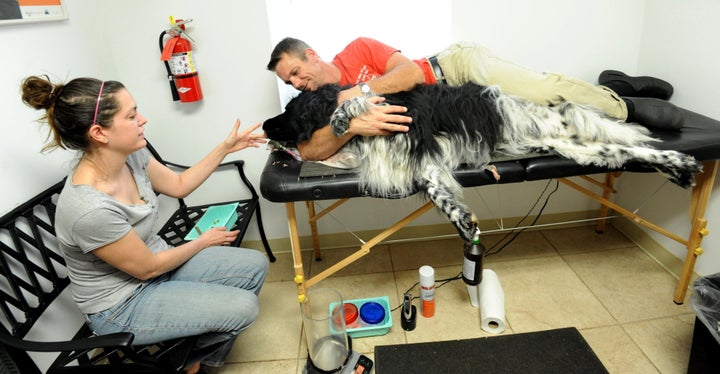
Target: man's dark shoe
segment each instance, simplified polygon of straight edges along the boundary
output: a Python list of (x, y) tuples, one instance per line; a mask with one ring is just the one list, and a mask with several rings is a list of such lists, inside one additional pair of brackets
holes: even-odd
[(684, 119), (679, 108), (670, 102), (654, 98), (632, 97), (621, 97), (626, 103), (628, 111), (628, 117), (627, 122), (637, 122), (649, 128), (678, 131), (684, 126)]
[(667, 100), (672, 96), (674, 90), (671, 84), (659, 78), (644, 76), (635, 77), (629, 76), (622, 72), (614, 70), (605, 70), (600, 75), (598, 79), (599, 85), (605, 86), (616, 92), (619, 96), (634, 97), (648, 97)]

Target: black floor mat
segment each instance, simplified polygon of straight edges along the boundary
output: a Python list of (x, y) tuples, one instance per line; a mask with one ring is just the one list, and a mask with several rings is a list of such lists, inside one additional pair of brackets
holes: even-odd
[(374, 352), (376, 374), (409, 373), (550, 373), (606, 373), (608, 372), (576, 328), (565, 328), (538, 332), (496, 336), (473, 339), (397, 345), (376, 346)]

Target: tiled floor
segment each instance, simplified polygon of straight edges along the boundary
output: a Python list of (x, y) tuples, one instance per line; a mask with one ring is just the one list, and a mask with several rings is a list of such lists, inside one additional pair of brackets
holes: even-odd
[[(685, 373), (690, 352), (694, 315), (689, 301), (677, 306), (672, 300), (676, 279), (614, 228), (599, 236), (591, 226), (579, 227), (525, 232), (499, 254), (485, 258), (485, 267), (495, 271), (504, 289), (507, 328), (502, 335), (574, 326), (581, 332), (610, 373)], [(261, 316), (253, 326), (241, 334), (222, 373), (301, 373), (307, 356), (293, 275), (291, 254), (278, 255), (278, 261), (272, 264), (268, 280), (261, 293)], [(454, 277), (461, 271), (462, 245), (458, 239), (395, 244), (375, 247), (368, 255), (317, 285), (337, 289), (346, 300), (386, 295), (393, 306), (399, 305), (403, 293), (418, 280), (418, 267), (425, 264), (435, 267), (437, 279)], [(373, 346), (492, 336), (481, 329), (479, 309), (472, 307), (464, 282), (457, 280), (436, 289), (436, 314), (432, 319), (419, 316), (415, 331), (405, 332), (399, 325), (399, 310), (392, 312), (393, 326), (387, 335), (354, 339), (352, 348), (373, 358)], [(315, 274), (357, 248), (325, 250), (323, 262), (311, 261), (309, 252), (304, 252), (305, 270)], [(488, 248), (501, 237), (497, 235), (482, 238)]]

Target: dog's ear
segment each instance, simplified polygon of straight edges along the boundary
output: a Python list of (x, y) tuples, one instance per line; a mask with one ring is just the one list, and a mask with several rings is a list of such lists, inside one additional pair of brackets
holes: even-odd
[(319, 129), (328, 125), (333, 112), (337, 106), (337, 96), (341, 88), (336, 85), (326, 85), (313, 92), (306, 91), (293, 98), (286, 104), (285, 111), (281, 114), (265, 121), (263, 125), (263, 129), (268, 137), (273, 140), (282, 141), (289, 141), (300, 142), (309, 140), (314, 132)]
[(292, 141), (294, 142), (298, 140), (299, 134), (295, 128), (291, 123), (291, 119), (287, 111), (265, 121), (264, 122), (262, 128), (265, 133), (270, 139), (278, 141)]
[(286, 110), (295, 113), (299, 134), (299, 141), (309, 140), (314, 132), (319, 129), (328, 126), (333, 112), (337, 107), (337, 97), (341, 87), (334, 85), (325, 85), (312, 92), (303, 92), (295, 98), (287, 105)]

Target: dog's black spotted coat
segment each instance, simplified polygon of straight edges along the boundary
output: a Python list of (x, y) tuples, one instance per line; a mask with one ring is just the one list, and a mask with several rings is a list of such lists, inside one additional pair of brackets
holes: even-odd
[[(491, 161), (491, 153), (496, 152), (517, 156), (553, 152), (584, 165), (592, 164), (617, 169), (629, 162), (639, 162), (654, 168), (682, 187), (694, 185), (694, 174), (701, 170), (701, 165), (693, 157), (674, 151), (657, 150), (646, 144), (653, 140), (645, 127), (608, 118), (596, 109), (568, 103), (552, 107), (537, 105), (523, 99), (501, 94), (497, 88), (466, 84), (458, 87), (442, 85), (421, 85), (410, 91), (384, 95), (385, 103), (405, 106), (413, 120), (410, 131), (389, 136), (354, 137), (342, 150), (354, 153), (361, 162), (358, 168), (361, 185), (377, 196), (394, 196), (411, 194), (417, 186), (445, 213), (465, 240), (471, 240), (476, 228), (474, 214), (462, 201), (462, 188), (453, 177), (452, 171), (464, 163), (476, 166), (485, 166)], [(348, 131), (352, 119), (363, 115), (374, 105), (362, 97), (352, 98), (338, 107), (337, 96), (343, 87), (329, 85), (312, 92), (303, 92), (289, 102), (281, 115), (265, 121), (263, 128), (270, 139), (287, 142), (302, 142), (310, 139), (314, 131), (331, 124), (336, 135), (341, 135)]]

